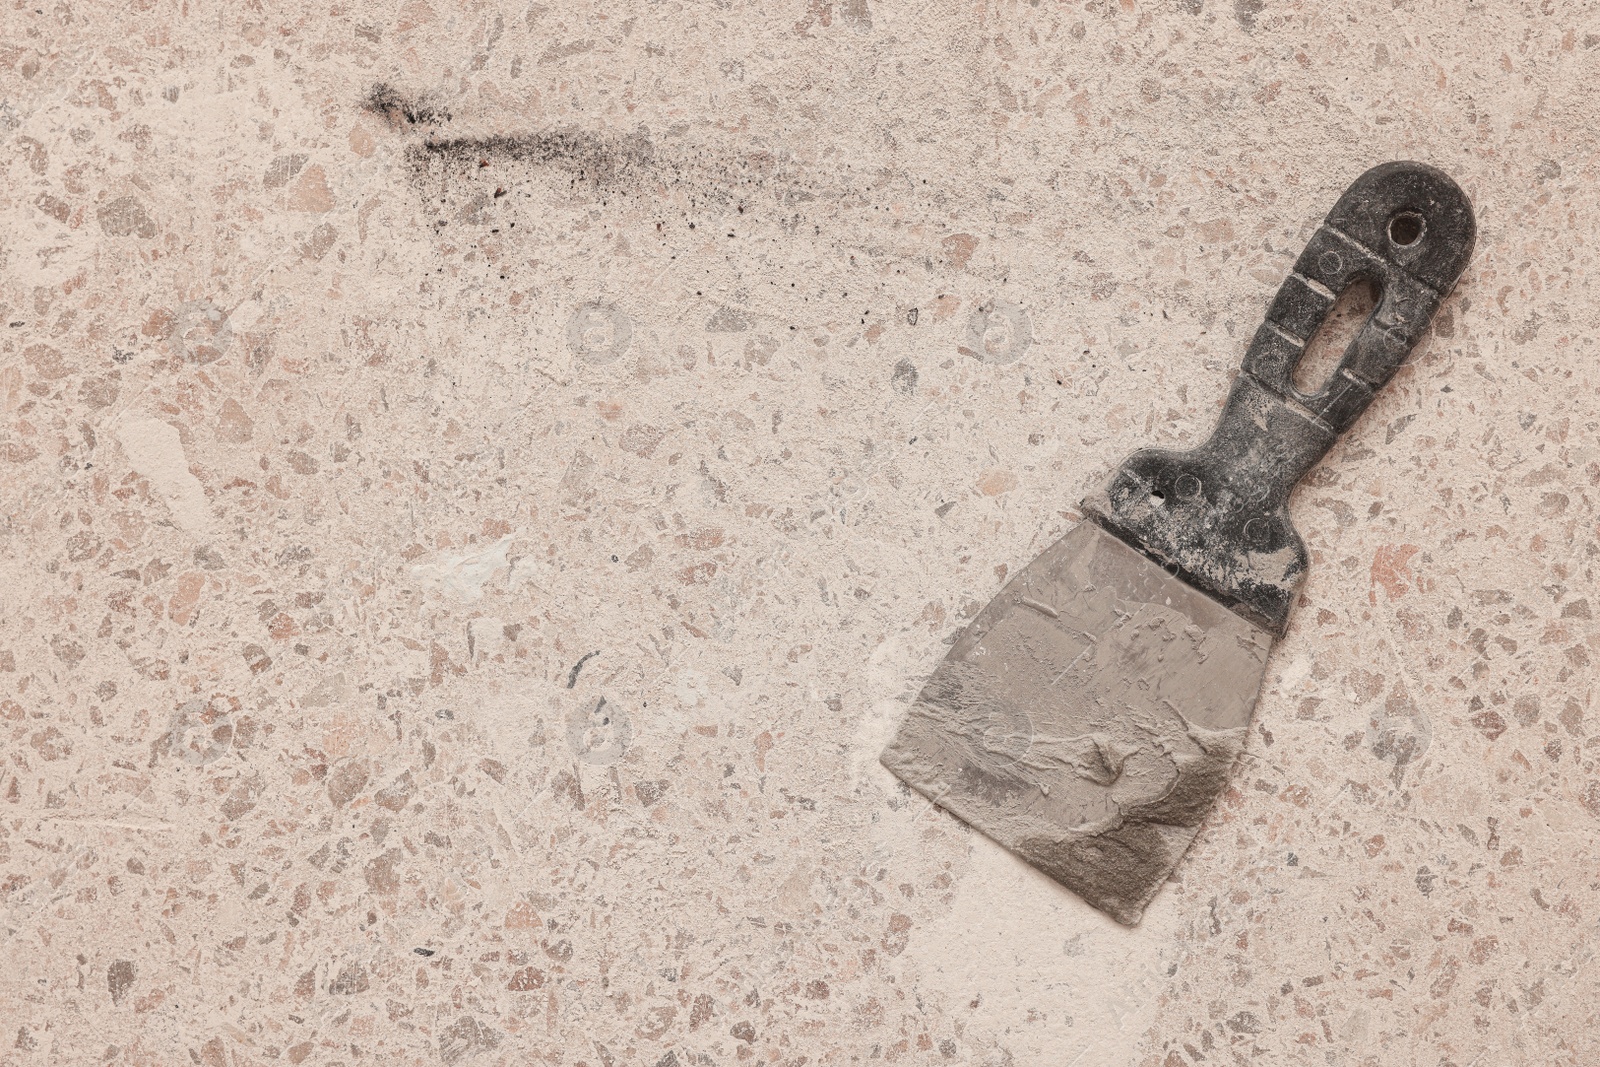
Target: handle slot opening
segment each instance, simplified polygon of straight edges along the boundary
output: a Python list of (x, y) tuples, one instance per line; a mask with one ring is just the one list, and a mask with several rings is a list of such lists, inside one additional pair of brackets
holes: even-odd
[(1358, 275), (1343, 289), (1307, 344), (1294, 368), (1292, 379), (1294, 389), (1304, 397), (1316, 396), (1327, 386), (1347, 349), (1375, 309), (1381, 297), (1381, 287), (1371, 279)]

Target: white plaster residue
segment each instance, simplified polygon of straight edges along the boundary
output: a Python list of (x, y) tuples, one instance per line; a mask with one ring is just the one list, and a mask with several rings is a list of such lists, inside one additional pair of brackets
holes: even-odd
[(952, 907), (923, 936), (912, 938), (905, 955), (919, 971), (918, 988), (943, 992), (948, 1010), (958, 1011), (977, 1000), (1018, 1063), (1126, 1067), (1136, 1062), (1138, 1042), (1156, 1016), (1158, 995), (1165, 988), (1182, 918), (1170, 894), (1156, 897), (1137, 928), (1123, 928), (992, 841), (974, 832), (971, 839), (971, 865), (961, 879)]
[(213, 518), (201, 482), (191, 473), (178, 429), (158, 419), (133, 419), (122, 423), (115, 432), (133, 470), (149, 480), (157, 494), (167, 506), (175, 523), (187, 532), (199, 538), (208, 539), (213, 535)]
[(1283, 669), (1279, 679), (1279, 684), (1284, 692), (1295, 692), (1306, 679), (1310, 677), (1312, 664), (1310, 656), (1306, 654), (1301, 654), (1289, 662)]
[(692, 668), (685, 668), (676, 675), (673, 692), (680, 708), (685, 711), (704, 707), (711, 694), (709, 679), (703, 673)]
[[(529, 768), (531, 773), (541, 778), (546, 774), (545, 762), (537, 755), (549, 736), (560, 736), (569, 705), (577, 700), (562, 689), (530, 681), (513, 685), (496, 685), (484, 690), (468, 685), (446, 686), (437, 691), (439, 708), (448, 708), (456, 718), (471, 725), (489, 753), (508, 765)], [(526, 802), (520, 801), (507, 808), (513, 818), (505, 826), (514, 831)]]
[(506, 626), (503, 620), (494, 616), (485, 616), (471, 620), (468, 624), (468, 637), (469, 653), (475, 661), (482, 659), (491, 659), (502, 651), (506, 643), (504, 631)]
[(247, 300), (236, 307), (227, 317), (228, 324), (236, 332), (247, 332), (260, 320), (265, 310), (259, 300)]
[(867, 709), (858, 722), (848, 755), (850, 780), (853, 790), (872, 782), (884, 793), (894, 793), (899, 780), (879, 762), (879, 756), (892, 739), (922, 679), (913, 679), (907, 672), (906, 643), (902, 635), (896, 634), (883, 640), (868, 657), (863, 679), (868, 699)]
[(412, 575), (421, 584), (430, 586), (469, 602), (474, 602), (482, 598), (485, 585), (498, 575), (510, 571), (508, 554), (513, 535), (506, 535), (492, 545), (477, 552), (456, 556), (446, 556), (437, 562), (411, 566)]
[(537, 592), (544, 591), (551, 576), (552, 568), (545, 562), (532, 556), (519, 557), (512, 566), (508, 582), (508, 591), (513, 594), (518, 593), (526, 586)]
[(302, 707), (311, 708), (323, 708), (338, 705), (349, 700), (351, 688), (344, 673), (339, 672), (322, 680), (302, 697), (300, 702)]

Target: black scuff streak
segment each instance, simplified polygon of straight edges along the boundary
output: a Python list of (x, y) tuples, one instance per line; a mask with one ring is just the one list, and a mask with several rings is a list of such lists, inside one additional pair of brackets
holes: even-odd
[[(759, 148), (727, 153), (707, 146), (678, 145), (664, 151), (651, 131), (641, 126), (630, 132), (599, 132), (568, 126), (548, 130), (476, 136), (442, 136), (434, 129), (405, 149), (404, 157), (417, 189), (466, 195), (474, 178), (493, 175), (481, 199), (488, 203), (508, 194), (505, 170), (565, 174), (572, 192), (587, 194), (602, 203), (675, 189), (685, 197), (689, 210), (744, 216), (762, 199), (778, 206), (776, 223), (792, 232), (805, 218), (804, 205), (820, 200), (880, 210), (873, 201), (894, 178), (889, 171), (854, 176), (848, 163), (819, 186), (787, 152)], [(450, 113), (402, 95), (386, 83), (377, 83), (362, 101), (362, 107), (384, 119), (397, 132), (451, 121)]]
[(482, 167), (493, 161), (555, 167), (568, 171), (575, 181), (598, 189), (630, 184), (654, 163), (654, 149), (648, 134), (642, 129), (625, 136), (609, 137), (571, 128), (516, 136), (501, 135), (430, 140), (412, 147), (408, 153), (412, 163), (424, 166), (431, 160)]
[(600, 650), (596, 650), (582, 657), (574, 664), (569, 673), (566, 688), (570, 690), (574, 688), (580, 671), (586, 662), (590, 659), (600, 654)]
[(451, 121), (451, 116), (448, 112), (405, 97), (387, 83), (380, 82), (375, 84), (361, 105), (364, 109), (385, 119), (391, 126), (429, 124)]

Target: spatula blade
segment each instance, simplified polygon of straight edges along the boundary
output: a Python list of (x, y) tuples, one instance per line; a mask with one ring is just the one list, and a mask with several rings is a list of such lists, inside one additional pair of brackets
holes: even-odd
[[(1282, 636), (1310, 559), (1288, 511), (1289, 494), (1397, 371), (1468, 263), (1477, 230), (1470, 202), (1448, 175), (1422, 163), (1398, 161), (1370, 168), (1345, 191), (1299, 256), (1253, 338), (1209, 438), (1184, 453), (1152, 446), (1131, 454), (1081, 506), (1090, 518), (1021, 572), (963, 633), (922, 692), (882, 761), (903, 780), (1117, 919), (1131, 926), (1187, 849), (1241, 750), (1274, 636)], [(1321, 387), (1308, 394), (1295, 384), (1296, 367), (1342, 291), (1362, 280), (1379, 286), (1380, 298)]]
[(1121, 922), (1132, 926), (1191, 843), (1242, 749), (1273, 636), (1166, 571), (1092, 522), (1083, 522), (1018, 574), (966, 629), (929, 680), (881, 760), (900, 779)]

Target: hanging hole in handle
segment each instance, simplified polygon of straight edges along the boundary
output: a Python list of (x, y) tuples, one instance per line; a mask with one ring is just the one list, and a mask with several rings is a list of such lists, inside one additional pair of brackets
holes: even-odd
[(1375, 308), (1379, 298), (1378, 287), (1366, 278), (1355, 278), (1341, 293), (1307, 344), (1294, 369), (1293, 388), (1303, 396), (1318, 395), (1328, 383), (1348, 347)]
[(1166, 499), (1166, 495), (1159, 489), (1152, 489), (1148, 500), (1153, 507), (1160, 507), (1164, 506)]
[(1402, 211), (1392, 217), (1388, 226), (1388, 237), (1393, 244), (1403, 248), (1415, 245), (1422, 237), (1425, 228), (1423, 216), (1415, 212)]

